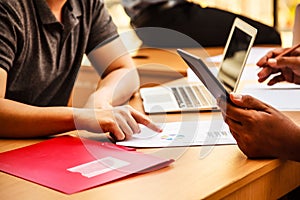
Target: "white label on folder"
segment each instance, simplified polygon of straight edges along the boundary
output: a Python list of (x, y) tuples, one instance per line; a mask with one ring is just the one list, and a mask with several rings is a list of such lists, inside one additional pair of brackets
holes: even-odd
[(103, 174), (110, 171), (118, 169), (125, 166), (129, 165), (130, 163), (127, 162), (116, 158), (110, 157), (106, 157), (101, 159), (90, 162), (83, 164), (70, 168), (67, 169), (68, 171), (73, 172), (79, 173), (83, 176), (88, 177), (86, 178), (91, 178), (98, 175)]

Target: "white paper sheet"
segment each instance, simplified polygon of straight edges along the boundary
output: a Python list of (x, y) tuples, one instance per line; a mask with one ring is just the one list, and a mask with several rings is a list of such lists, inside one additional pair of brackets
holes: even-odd
[(128, 146), (135, 147), (165, 147), (184, 146), (207, 145), (233, 144), (237, 144), (235, 140), (232, 136), (227, 125), (221, 120), (212, 120), (202, 121), (197, 121), (173, 122), (165, 123), (162, 127), (164, 132), (158, 133), (153, 131), (142, 125), (141, 126), (141, 130), (142, 130), (140, 134), (134, 134), (132, 138), (125, 141), (117, 142), (118, 145)]
[(286, 111), (291, 110), (289, 111), (300, 110), (300, 85), (286, 83), (282, 83), (276, 84), (272, 86), (269, 86), (264, 83), (261, 84), (257, 83), (259, 84), (254, 84), (248, 85), (244, 88), (242, 89), (241, 93), (244, 94), (248, 94), (274, 107), (279, 110)]

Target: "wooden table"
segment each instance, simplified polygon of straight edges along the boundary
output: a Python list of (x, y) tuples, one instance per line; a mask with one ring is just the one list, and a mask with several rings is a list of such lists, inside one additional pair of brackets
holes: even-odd
[[(71, 195), (67, 195), (22, 179), (4, 173), (0, 173), (0, 195), (1, 199), (10, 200), (24, 200), (41, 199), (45, 200), (72, 199), (84, 200), (103, 199), (107, 200), (112, 199), (186, 199), (267, 199), (275, 199), (285, 194), (300, 185), (300, 163), (289, 161), (282, 161), (275, 159), (253, 160), (248, 159), (239, 149), (236, 145), (219, 145), (221, 146), (166, 148), (137, 149), (145, 153), (154, 153), (166, 156), (173, 157), (176, 161), (168, 167), (153, 172), (127, 177), (102, 186)], [(204, 112), (202, 113), (168, 114), (169, 115), (151, 115), (150, 117), (155, 121), (174, 121), (202, 119), (221, 118), (220, 113), (216, 112)], [(14, 140), (6, 140), (0, 140), (0, 152), (6, 151), (36, 143), (44, 139)], [(131, 101), (130, 104), (140, 111), (143, 111), (139, 94), (136, 94)], [(286, 113), (300, 123), (300, 112), (288, 112)]]
[[(101, 199), (201, 199), (218, 199), (222, 198), (229, 199), (234, 198), (239, 199), (275, 199), (283, 195), (300, 184), (300, 163), (288, 161), (280, 161), (275, 159), (269, 160), (250, 160), (245, 157), (236, 145), (223, 145), (225, 146), (202, 147), (190, 147), (162, 149), (146, 149), (138, 150), (147, 153), (157, 151), (164, 152), (175, 156), (176, 161), (170, 166), (160, 170), (144, 174), (129, 177), (92, 189), (72, 195), (67, 195), (4, 173), (0, 173), (0, 193), (1, 199), (13, 200), (14, 199), (30, 200), (35, 199), (51, 200), (64, 199), (80, 199), (84, 200)], [(38, 139), (34, 140), (0, 140), (0, 152), (9, 150), (28, 145), (41, 141)], [(207, 155), (200, 159), (201, 152), (210, 151)], [(180, 116), (172, 115), (167, 120), (175, 120)], [(191, 120), (194, 114), (187, 114)]]

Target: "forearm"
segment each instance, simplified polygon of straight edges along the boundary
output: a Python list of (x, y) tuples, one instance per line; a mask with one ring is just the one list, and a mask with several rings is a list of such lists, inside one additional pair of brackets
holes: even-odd
[(139, 76), (135, 64), (132, 59), (127, 49), (124, 45), (121, 39), (119, 37), (103, 46), (98, 47), (88, 54), (88, 57), (94, 67), (102, 78), (100, 82), (96, 91), (91, 95), (86, 104), (85, 107), (94, 108), (102, 108), (121, 105), (128, 101), (133, 94), (139, 87)]
[(109, 74), (103, 79), (99, 82), (99, 86), (95, 92), (90, 96), (87, 102), (86, 107), (91, 107), (100, 108), (112, 106), (116, 106), (121, 105), (127, 102), (134, 93), (138, 90), (139, 86), (139, 77), (136, 69), (121, 68), (114, 71)]
[(64, 107), (35, 107), (5, 99), (0, 99), (0, 137), (7, 138), (28, 138), (33, 137), (46, 136), (65, 132), (70, 131), (75, 129), (75, 126), (73, 116), (73, 112), (72, 108)]

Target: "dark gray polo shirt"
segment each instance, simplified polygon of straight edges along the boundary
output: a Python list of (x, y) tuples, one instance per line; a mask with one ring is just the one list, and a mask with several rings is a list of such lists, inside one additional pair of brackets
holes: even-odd
[(111, 18), (104, 7), (102, 0), (68, 0), (63, 9), (63, 22), (59, 23), (54, 16), (48, 6), (45, 0), (0, 0), (0, 67), (4, 69), (8, 72), (8, 77), (5, 98), (32, 105), (41, 106), (51, 106), (66, 105), (73, 87), (84, 53), (88, 53), (101, 43), (117, 35), (116, 27), (113, 23)]

